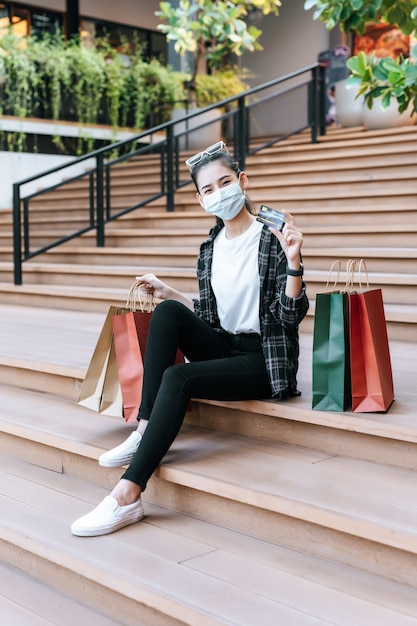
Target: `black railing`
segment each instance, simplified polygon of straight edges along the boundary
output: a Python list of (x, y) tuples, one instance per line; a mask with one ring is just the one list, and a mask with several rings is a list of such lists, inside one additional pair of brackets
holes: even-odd
[[(311, 128), (311, 142), (316, 142), (319, 134), (325, 134), (325, 67), (317, 63), (248, 90), (240, 94), (156, 127), (100, 149), (21, 181), (13, 184), (14, 283), (21, 286), (23, 262), (90, 231), (96, 230), (96, 246), (105, 246), (105, 225), (130, 212), (162, 197), (166, 199), (166, 211), (174, 211), (174, 193), (181, 187), (190, 183), (189, 173), (180, 164), (180, 155), (192, 147), (192, 139), (215, 123), (222, 125), (221, 136), (227, 140), (228, 148), (244, 170), (246, 157), (273, 145), (292, 135)], [(77, 228), (71, 218), (69, 205), (64, 208), (68, 223), (66, 230), (58, 235), (51, 225), (51, 233), (36, 228), (35, 212), (31, 215), (30, 204), (35, 198), (39, 199), (70, 185), (79, 187), (85, 209)], [(155, 172), (158, 182), (147, 195), (123, 202), (123, 206), (118, 205), (113, 174), (119, 165), (145, 155), (157, 156), (158, 167), (155, 160)], [(42, 189), (25, 193), (24, 186), (41, 186), (44, 178), (58, 175), (63, 179)], [(260, 132), (259, 126), (266, 117), (277, 124)], [(211, 111), (219, 111), (213, 120), (205, 122), (200, 120)], [(256, 136), (269, 136), (267, 141), (251, 140)], [(84, 171), (71, 174), (72, 169), (86, 166)], [(294, 119), (294, 128), (289, 128), (288, 118)], [(220, 138), (213, 135), (206, 145)], [(299, 108), (298, 120), (293, 111)], [(143, 173), (145, 183), (149, 174)], [(269, 115), (263, 114), (269, 107)]]

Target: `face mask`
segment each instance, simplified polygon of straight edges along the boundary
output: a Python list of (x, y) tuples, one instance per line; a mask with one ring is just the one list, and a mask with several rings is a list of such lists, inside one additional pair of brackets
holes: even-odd
[(238, 183), (232, 183), (224, 187), (218, 189), (204, 198), (204, 207), (205, 211), (223, 220), (230, 220), (237, 216), (243, 207), (245, 202), (245, 197), (243, 191)]

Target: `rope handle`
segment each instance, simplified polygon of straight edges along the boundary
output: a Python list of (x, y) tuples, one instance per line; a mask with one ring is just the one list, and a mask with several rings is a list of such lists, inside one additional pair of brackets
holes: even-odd
[[(343, 289), (339, 290), (337, 288), (339, 282), (342, 262), (339, 260), (334, 261), (330, 268), (328, 278), (326, 285), (326, 292), (331, 292), (352, 293), (354, 289), (355, 272), (357, 261), (354, 259), (350, 259), (347, 261), (346, 272), (346, 279), (345, 284)], [(329, 286), (331, 283), (332, 275), (334, 271), (338, 271), (335, 279), (333, 285), (329, 291)], [(359, 273), (363, 265), (366, 267), (365, 261), (362, 259), (359, 266)]]
[(345, 293), (352, 293), (354, 290), (354, 283), (356, 264), (356, 260), (354, 259), (350, 259), (347, 261), (346, 274)]
[(338, 260), (334, 262), (333, 263), (330, 268), (327, 282), (326, 287), (326, 293), (328, 292), (332, 274), (335, 270), (336, 265), (337, 267), (337, 275), (332, 288), (330, 292), (335, 292), (339, 279), (341, 267), (341, 262), (342, 261)]
[(360, 289), (362, 292), (364, 288), (362, 284), (362, 272), (364, 271), (366, 278), (366, 287), (368, 290), (370, 289), (369, 284), (369, 280), (368, 271), (365, 259), (360, 259), (358, 273), (358, 280)]
[(127, 308), (131, 311), (152, 312), (155, 308), (156, 304), (155, 299), (152, 293), (145, 292), (140, 288), (146, 284), (140, 281), (135, 281), (132, 285), (129, 291), (126, 304), (126, 308)]

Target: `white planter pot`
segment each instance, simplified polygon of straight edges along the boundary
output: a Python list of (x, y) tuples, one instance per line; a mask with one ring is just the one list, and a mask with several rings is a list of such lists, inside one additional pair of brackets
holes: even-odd
[[(207, 123), (209, 124), (188, 134), (188, 142), (185, 135), (181, 137), (179, 142), (181, 150), (201, 150), (221, 139), (221, 120), (219, 119), (222, 113), (220, 109), (213, 109), (201, 115), (192, 118), (186, 122), (182, 122), (175, 125), (174, 134), (178, 135), (184, 132), (186, 128), (191, 129)], [(171, 120), (180, 119), (186, 115), (185, 109), (174, 109), (171, 114)], [(189, 108), (188, 113), (198, 111), (198, 108)]]
[(398, 111), (398, 102), (394, 99), (392, 100), (389, 107), (385, 109), (381, 108), (379, 100), (374, 100), (372, 110), (368, 109), (366, 105), (363, 106), (363, 124), (370, 130), (412, 125), (416, 123), (417, 119), (417, 115), (415, 114), (411, 116), (412, 102), (407, 110), (400, 114)]
[(347, 80), (343, 80), (335, 83), (335, 94), (337, 118), (340, 125), (344, 127), (363, 126), (363, 116), (362, 97), (356, 98), (357, 93), (357, 89), (351, 87), (347, 88)]

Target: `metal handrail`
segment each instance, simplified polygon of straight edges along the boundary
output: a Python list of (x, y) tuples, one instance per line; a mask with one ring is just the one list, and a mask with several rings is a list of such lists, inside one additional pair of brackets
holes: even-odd
[[(130, 212), (164, 196), (166, 200), (166, 211), (174, 211), (174, 192), (191, 182), (188, 173), (186, 179), (182, 180), (179, 160), (180, 152), (186, 148), (189, 135), (208, 126), (213, 122), (203, 122), (189, 129), (189, 121), (215, 109), (225, 110), (215, 120), (232, 126), (232, 138), (228, 145), (240, 167), (244, 169), (247, 157), (307, 128), (311, 128), (311, 142), (316, 142), (319, 134), (325, 134), (325, 66), (319, 62), (247, 90), (237, 96), (233, 96), (199, 110), (190, 112), (178, 119), (164, 123), (125, 139), (101, 148), (13, 184), (14, 285), (22, 285), (22, 268), (23, 262), (90, 231), (96, 230), (96, 247), (105, 247), (105, 225)], [(88, 207), (85, 225), (34, 249), (31, 244), (32, 228), (30, 217), (30, 201), (80, 180), (88, 180)], [(250, 114), (253, 108), (306, 86), (308, 90), (308, 118), (303, 126), (291, 130), (284, 134), (280, 133), (275, 137), (254, 148), (250, 148)], [(159, 189), (130, 206), (115, 211), (112, 205), (112, 170), (119, 164), (145, 154), (159, 155)], [(66, 179), (27, 195), (22, 195), (22, 187), (58, 172)], [(64, 176), (71, 168), (95, 160), (95, 165), (81, 174)], [(298, 79), (305, 75), (310, 75), (306, 80), (296, 82), (276, 93), (267, 93), (273, 88)], [(257, 96), (250, 103), (249, 98)], [(178, 130), (183, 125), (185, 130)]]

